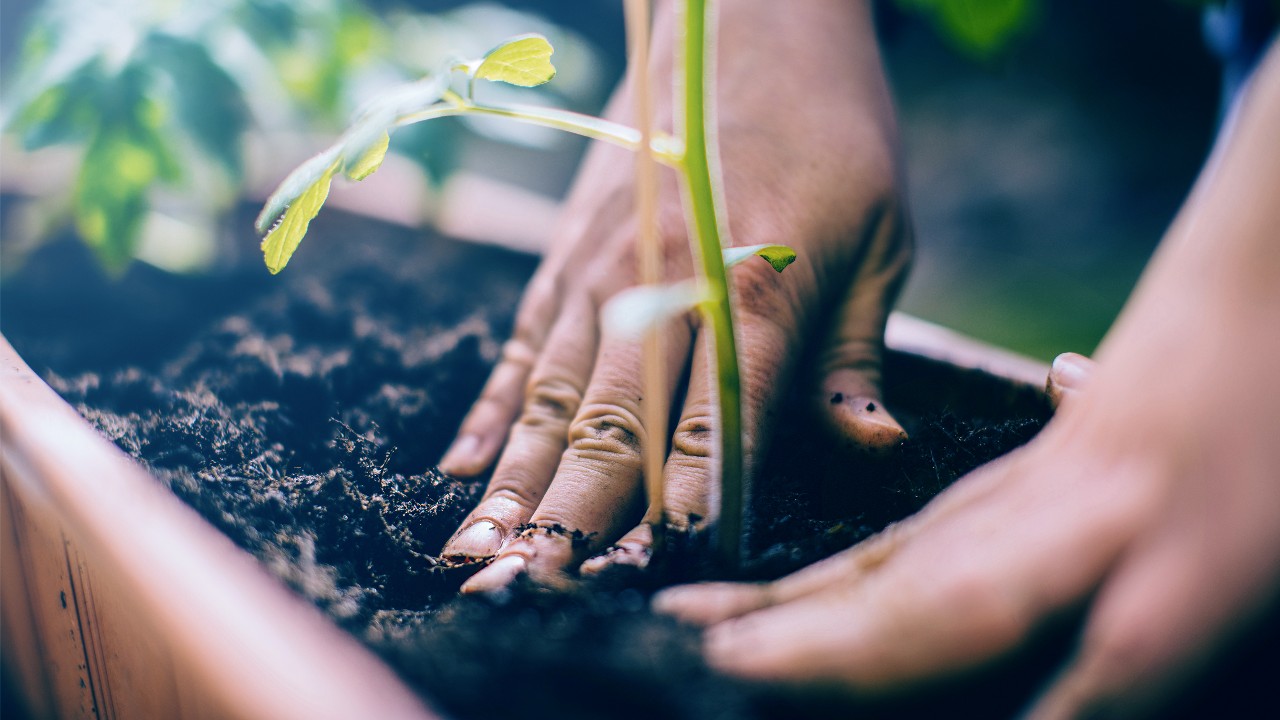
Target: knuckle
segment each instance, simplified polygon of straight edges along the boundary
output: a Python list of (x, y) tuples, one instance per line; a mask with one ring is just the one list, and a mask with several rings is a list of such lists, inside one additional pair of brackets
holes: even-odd
[(521, 477), (509, 475), (501, 478), (496, 477), (491, 481), (485, 499), (481, 506), (476, 512), (482, 512), (482, 508), (499, 504), (516, 505), (531, 512), (538, 507), (542, 497), (542, 493)]
[(623, 461), (638, 462), (643, 435), (643, 429), (635, 412), (616, 405), (606, 404), (594, 404), (583, 409), (569, 428), (569, 446), (572, 451), (584, 456), (608, 457), (611, 462)]
[(823, 349), (820, 359), (820, 367), (824, 373), (830, 373), (836, 370), (848, 369), (878, 376), (883, 349), (880, 338), (856, 337), (841, 337)]
[(709, 459), (712, 453), (714, 421), (709, 414), (696, 414), (682, 418), (677, 424), (673, 433), (673, 454), (693, 458)]
[(491, 391), (486, 391), (472, 404), (471, 413), (480, 413), (488, 411), (499, 412), (507, 412), (513, 409), (514, 404), (510, 398), (495, 393)]
[(882, 203), (881, 217), (874, 236), (875, 245), (872, 249), (878, 268), (882, 274), (895, 279), (904, 277), (911, 265), (914, 255), (914, 242), (912, 226), (901, 201), (891, 194)]
[(530, 427), (559, 427), (567, 423), (576, 411), (582, 400), (582, 391), (575, 382), (562, 378), (544, 376), (532, 379), (526, 391), (526, 400), (520, 420), (521, 424)]
[(532, 366), (537, 357), (537, 351), (525, 333), (517, 332), (517, 337), (507, 341), (501, 347), (501, 361), (526, 368)]

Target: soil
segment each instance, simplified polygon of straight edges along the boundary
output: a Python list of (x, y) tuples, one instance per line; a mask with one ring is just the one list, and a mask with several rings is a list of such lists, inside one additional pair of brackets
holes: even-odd
[[(704, 537), (680, 538), (659, 571), (616, 572), (568, 594), (550, 594), (520, 585), (499, 601), (456, 597), (466, 571), (436, 569), (433, 557), (473, 504), (485, 484), (446, 477), (432, 468), (493, 364), (535, 259), (327, 212), (287, 271), (273, 279), (255, 262), (200, 277), (174, 277), (137, 264), (121, 278), (104, 278), (82, 246), (67, 237), (39, 250), (3, 286), (4, 333), (27, 361), (95, 426), (284, 581), (379, 653), (438, 707), (460, 717), (488, 717), (493, 687), (515, 713), (549, 717), (726, 718), (791, 717), (800, 712), (893, 716), (1007, 717), (1015, 713), (1068, 651), (1078, 618), (1065, 618), (1022, 652), (977, 674), (869, 705), (812, 692), (799, 696), (726, 678), (708, 670), (699, 656), (697, 631), (648, 612), (648, 597), (658, 586), (709, 576)], [(1029, 440), (1048, 416), (1038, 396), (979, 373), (965, 373), (916, 357), (893, 354), (886, 363), (886, 402), (912, 436), (895, 454), (868, 457), (835, 445), (797, 408), (788, 408), (752, 504), (746, 579), (774, 578), (848, 546), (915, 511), (963, 473)]]

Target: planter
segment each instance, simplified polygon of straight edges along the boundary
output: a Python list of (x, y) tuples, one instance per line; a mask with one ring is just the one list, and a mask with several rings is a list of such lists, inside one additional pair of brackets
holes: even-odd
[[(426, 718), (433, 710), (377, 656), (283, 584), (101, 435), (34, 373), (6, 342), (1, 348), (0, 419), (3, 423), (3, 627), (4, 659), (35, 716), (43, 717)], [(454, 424), (482, 381), (533, 257), (418, 237), (370, 220), (327, 221), (329, 239), (314, 238), (286, 275), (298, 284), (288, 292), (316, 295), (313, 303), (270, 310), (283, 323), (268, 336), (287, 346), (296, 327), (351, 334), (349, 356), (308, 358), (355, 369), (338, 381), (352, 386), (373, 383), (364, 393), (378, 397), (411, 391), (413, 383), (363, 378), (357, 371), (390, 347), (405, 354), (439, 352), (462, 369), (435, 379), (437, 396), (393, 400), (413, 405), (412, 417)], [(53, 376), (62, 391), (83, 399), (97, 391), (74, 383), (85, 362), (132, 364), (150, 342), (182, 348), (180, 338), (210, 323), (223, 335), (239, 332), (217, 317), (226, 307), (275, 287), (256, 267), (215, 281), (156, 279), (171, 295), (138, 289), (137, 272), (95, 296), (94, 281), (74, 282), (86, 294), (51, 312), (75, 319), (77, 333), (107, 332), (85, 343), (85, 353), (63, 356)], [(966, 417), (1044, 416), (1040, 389), (1047, 367), (974, 342), (914, 318), (894, 316), (888, 335), (886, 391), (894, 407), (926, 407)], [(352, 306), (402, 301), (380, 295), (378, 275), (366, 277), (361, 291), (325, 273), (357, 263), (385, 238), (390, 235), (397, 270), (404, 278), (433, 268), (442, 279), (405, 303), (415, 308), (402, 327), (452, 327), (431, 337), (393, 336), (365, 345), (358, 338), (390, 331), (362, 315), (333, 324), (306, 308), (345, 302), (345, 293), (363, 293)], [(292, 387), (290, 364), (306, 353), (288, 357), (235, 335), (235, 351), (261, 365), (279, 364), (256, 385), (234, 391), (250, 405), (279, 392), (306, 398), (311, 386)], [(773, 576), (811, 558), (765, 549), (754, 573)], [(77, 270), (74, 248), (43, 271), (33, 262), (34, 285)], [(401, 451), (420, 469), (450, 438), (438, 436)], [(847, 544), (878, 527), (841, 525), (816, 541)], [(46, 364), (59, 358), (27, 324), (17, 328)], [(362, 418), (339, 418), (354, 444), (370, 433)], [(328, 406), (318, 406), (312, 419), (331, 429)], [(468, 309), (466, 291), (481, 297), (488, 308)], [(483, 267), (485, 280), (472, 283), (462, 276)], [(380, 237), (356, 248), (350, 238), (371, 234)], [(169, 364), (199, 365), (190, 352)], [(320, 601), (334, 615), (343, 598)], [(441, 321), (439, 307), (462, 302)], [(827, 474), (849, 472), (842, 464), (824, 469)]]

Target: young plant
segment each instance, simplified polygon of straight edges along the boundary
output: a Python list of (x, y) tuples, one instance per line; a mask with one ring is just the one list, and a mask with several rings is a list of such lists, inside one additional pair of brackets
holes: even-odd
[[(256, 224), (266, 235), (261, 245), (268, 269), (276, 274), (285, 267), (327, 197), (332, 180), (339, 174), (358, 181), (378, 170), (387, 150), (390, 132), (406, 125), (454, 115), (492, 116), (571, 132), (642, 152), (638, 182), (643, 246), (655, 247), (656, 234), (642, 229), (653, 224), (652, 173), (644, 171), (648, 157), (677, 171), (686, 209), (688, 234), (695, 261), (695, 279), (666, 285), (643, 284), (614, 297), (601, 315), (607, 329), (641, 338), (675, 315), (697, 308), (713, 337), (715, 382), (718, 393), (718, 480), (720, 485), (717, 547), (724, 563), (735, 568), (740, 560), (744, 500), (740, 382), (732, 315), (729, 267), (759, 254), (780, 272), (795, 259), (795, 253), (781, 244), (728, 248), (714, 134), (708, 126), (714, 93), (710, 35), (713, 30), (711, 0), (687, 0), (679, 5), (677, 37), (684, 38), (676, 53), (677, 125), (674, 136), (649, 131), (642, 101), (639, 129), (595, 117), (550, 108), (485, 104), (475, 97), (480, 80), (530, 87), (548, 82), (555, 74), (550, 43), (538, 34), (514, 37), (474, 60), (453, 60), (437, 74), (393, 90), (368, 105), (336, 143), (292, 172), (268, 200)], [(646, 520), (655, 525), (655, 543), (664, 535), (660, 460), (664, 433), (653, 433), (646, 478), (653, 507)], [(633, 66), (642, 82), (646, 76), (634, 53), (647, 44), (647, 34), (632, 35)], [(630, 24), (649, 22), (646, 8), (630, 12)], [(656, 354), (651, 343), (644, 354), (650, 367)], [(641, 96), (647, 96), (647, 83), (639, 82)]]

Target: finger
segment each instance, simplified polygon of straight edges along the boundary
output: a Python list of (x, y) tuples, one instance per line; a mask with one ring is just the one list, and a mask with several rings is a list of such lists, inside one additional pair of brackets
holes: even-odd
[[(673, 431), (672, 445), (663, 472), (663, 522), (678, 530), (687, 530), (707, 520), (712, 513), (712, 433), (714, 408), (711, 403), (708, 332), (700, 332), (692, 355), (694, 359), (681, 417)], [(644, 567), (650, 558), (653, 540), (652, 530), (647, 522), (632, 529), (605, 554), (589, 560), (581, 569), (588, 574), (598, 574), (614, 563)], [(647, 516), (656, 516), (656, 511), (650, 507)]]
[(655, 611), (665, 613), (692, 624), (709, 625), (771, 606), (792, 601), (837, 585), (854, 583), (886, 562), (912, 537), (978, 503), (997, 491), (1007, 474), (1001, 466), (1017, 458), (1009, 456), (961, 479), (914, 516), (890, 525), (875, 535), (848, 549), (768, 584), (706, 583), (671, 588), (654, 595), (653, 604)]
[[(1253, 529), (1275, 527), (1269, 510), (1213, 516), (1215, 510), (1198, 501), (1194, 518), (1165, 509), (1162, 515), (1172, 521), (1153, 540), (1132, 550), (1101, 590), (1092, 608), (1077, 655), (1025, 716), (1038, 720), (1061, 718), (1155, 716), (1199, 671), (1242, 634), (1276, 597), (1275, 573), (1280, 561), (1275, 530), (1255, 535)], [(1237, 523), (1231, 533), (1221, 530), (1228, 515)], [(1244, 504), (1257, 495), (1241, 493)]]
[(455, 439), (440, 461), (438, 466), (443, 473), (462, 477), (478, 475), (493, 463), (524, 401), (524, 390), (559, 308), (560, 300), (553, 273), (549, 265), (529, 283), (516, 316), (513, 338), (503, 345), (502, 355), (480, 395), (464, 419)]
[[(568, 445), (550, 486), (528, 522), (535, 526), (522, 533), (501, 550), (498, 560), (512, 555), (524, 558), (523, 572), (537, 583), (558, 586), (567, 576), (566, 571), (577, 566), (585, 557), (609, 544), (639, 518), (642, 497), (641, 468), (641, 445), (647, 441), (664, 442), (663, 438), (649, 438), (643, 425), (642, 355), (638, 342), (606, 336), (595, 364), (595, 369), (580, 408), (567, 429)], [(663, 331), (667, 386), (663, 400), (668, 404), (689, 353), (692, 333), (687, 323), (674, 323)], [(499, 589), (511, 580), (507, 573), (485, 569), (464, 584), (463, 592), (486, 592)]]
[(1123, 487), (1111, 492), (1096, 485), (1087, 492), (1069, 492), (1074, 483), (1006, 482), (984, 500), (949, 509), (899, 543), (887, 557), (852, 583), (837, 583), (804, 596), (717, 624), (706, 632), (708, 660), (725, 671), (754, 678), (802, 682), (834, 681), (861, 690), (879, 690), (910, 680), (937, 675), (983, 663), (1017, 646), (1039, 621), (1089, 593), (1118, 556), (1131, 529), (1133, 500)]
[(1097, 367), (1097, 363), (1080, 354), (1069, 352), (1058, 355), (1053, 361), (1046, 384), (1046, 393), (1053, 407), (1057, 408), (1067, 401), (1078, 396), (1088, 384)]
[[(767, 263), (745, 263), (734, 272), (735, 335), (738, 343), (743, 437), (743, 482), (747, 485), (765, 450), (773, 410), (779, 400), (779, 388), (786, 384), (792, 370), (797, 339), (796, 285), (813, 279), (810, 275), (798, 280), (799, 268), (789, 276), (778, 276)], [(715, 360), (709, 330), (699, 333), (684, 405), (672, 436), (672, 445), (664, 470), (664, 524), (683, 530), (709, 521), (716, 511), (720, 494), (711, 479), (715, 477), (714, 429), (718, 410), (718, 388), (713, 388)], [(612, 562), (646, 564), (652, 542), (652, 534), (637, 528), (627, 535), (627, 544), (590, 565), (590, 571), (599, 572)]]
[(896, 445), (906, 438), (906, 434), (881, 401), (881, 365), (884, 343), (884, 331), (889, 312), (900, 290), (910, 263), (910, 246), (904, 221), (896, 211), (887, 211), (877, 224), (844, 299), (836, 314), (819, 362), (819, 368), (823, 375), (818, 400), (820, 411), (838, 435), (850, 439), (863, 448), (882, 449)]
[(569, 303), (549, 335), (545, 351), (530, 376), (524, 406), (482, 499), (442, 551), (442, 557), (448, 562), (469, 563), (494, 555), (516, 527), (529, 520), (551, 481), (565, 446), (569, 423), (578, 409), (594, 361), (597, 333), (593, 307), (589, 302)]
[(901, 543), (916, 530), (910, 521), (894, 525), (854, 547), (814, 564), (772, 583), (752, 584), (714, 582), (671, 588), (658, 593), (652, 601), (655, 611), (673, 616), (682, 621), (698, 625), (710, 625), (772, 606), (787, 603), (836, 586), (851, 584), (887, 560)]
[(653, 542), (652, 526), (645, 522), (634, 527), (601, 554), (589, 558), (580, 566), (579, 571), (583, 576), (598, 575), (615, 566), (646, 567), (651, 559)]

